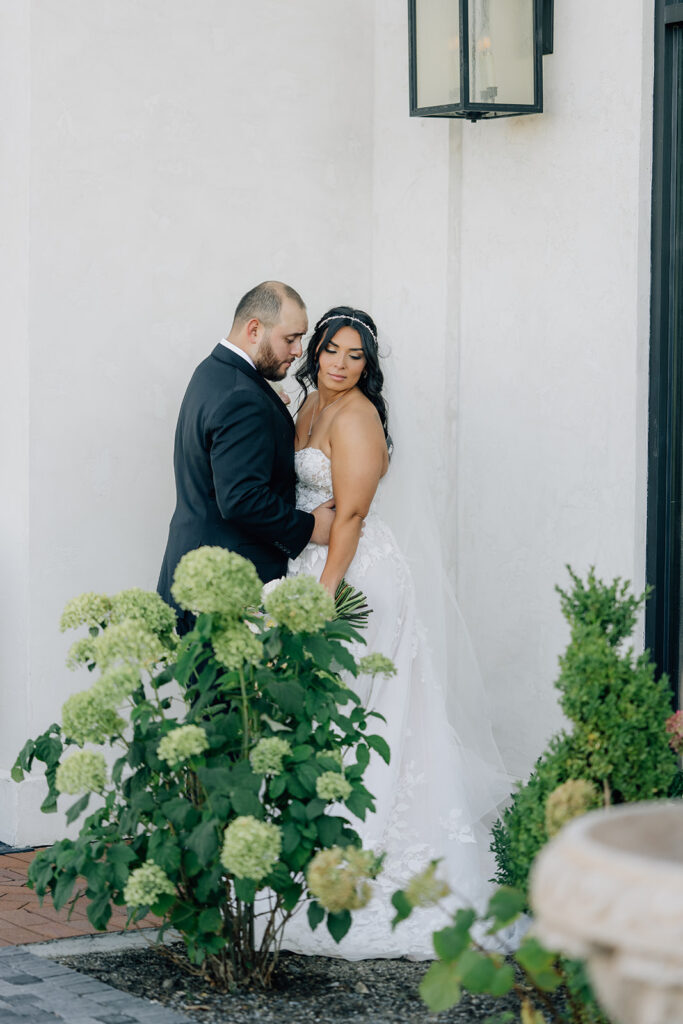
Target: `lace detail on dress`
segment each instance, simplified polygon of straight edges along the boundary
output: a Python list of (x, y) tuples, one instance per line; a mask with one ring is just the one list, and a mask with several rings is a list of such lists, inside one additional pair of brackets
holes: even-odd
[[(386, 853), (383, 870), (374, 884), (375, 895), (368, 907), (353, 914), (353, 924), (347, 937), (337, 946), (322, 926), (312, 933), (302, 910), (285, 927), (283, 947), (299, 952), (335, 955), (355, 959), (408, 955), (414, 958), (434, 957), (430, 933), (448, 922), (441, 908), (418, 910), (393, 931), (391, 896), (432, 859), (439, 858), (454, 895), (453, 906), (475, 905), (481, 908), (487, 903), (493, 869), (487, 829), (481, 825), (482, 815), (492, 809), (489, 767), (460, 743), (448, 721), (445, 704), (445, 683), (433, 670), (425, 634), (417, 618), (413, 584), (409, 567), (388, 525), (372, 510), (368, 516), (355, 556), (345, 576), (349, 583), (364, 592), (372, 612), (364, 637), (368, 646), (353, 645), (356, 656), (375, 650), (392, 659), (398, 672), (391, 679), (363, 677), (348, 680), (367, 708), (381, 713), (386, 721), (371, 719), (371, 732), (381, 733), (389, 744), (392, 759), (388, 766), (373, 752), (363, 782), (376, 799), (376, 811), (362, 822), (345, 812), (366, 848)], [(330, 460), (320, 449), (306, 448), (295, 454), (298, 507), (310, 511), (333, 496)], [(309, 544), (297, 559), (289, 563), (289, 574), (305, 573), (320, 578), (328, 548)]]

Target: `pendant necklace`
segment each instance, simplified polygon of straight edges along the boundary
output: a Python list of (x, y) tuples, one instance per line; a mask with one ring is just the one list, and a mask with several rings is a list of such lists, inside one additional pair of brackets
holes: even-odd
[[(316, 419), (315, 412), (312, 416), (307, 436), (307, 441), (311, 441), (310, 440)], [(321, 415), (328, 409), (330, 408), (344, 397), (349, 392), (346, 392), (323, 409), (320, 414)], [(319, 405), (319, 398), (318, 400), (318, 407)]]

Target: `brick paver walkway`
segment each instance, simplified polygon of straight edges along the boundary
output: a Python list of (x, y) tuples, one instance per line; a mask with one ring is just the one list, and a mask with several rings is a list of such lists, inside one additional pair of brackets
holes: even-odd
[[(50, 898), (46, 896), (42, 908), (35, 892), (26, 886), (28, 868), (37, 851), (7, 853), (0, 855), (0, 947), (24, 944), (96, 933), (96, 929), (90, 924), (86, 914), (87, 899), (79, 900), (70, 916), (66, 907), (59, 912), (55, 911)], [(123, 931), (127, 916), (124, 908), (115, 907), (107, 931)], [(140, 927), (153, 927), (160, 922), (150, 917), (141, 922)]]
[[(55, 911), (48, 897), (40, 907), (36, 893), (26, 886), (28, 867), (37, 851), (0, 853), (0, 947), (0, 988), (0, 1024), (191, 1024), (188, 1018), (160, 1004), (137, 998), (32, 952), (27, 944), (92, 934), (96, 931), (87, 919), (84, 900), (69, 916), (67, 910)], [(115, 907), (108, 931), (123, 931), (127, 913)], [(151, 916), (140, 923), (140, 927), (152, 927), (159, 922)]]
[(0, 1024), (191, 1024), (190, 1019), (160, 1004), (137, 998), (47, 959), (34, 955), (26, 948), (17, 946), (0, 950)]

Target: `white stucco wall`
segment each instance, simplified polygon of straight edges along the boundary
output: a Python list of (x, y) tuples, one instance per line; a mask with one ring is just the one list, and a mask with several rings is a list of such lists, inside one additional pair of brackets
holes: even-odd
[(409, 402), (391, 408), (398, 435), (412, 429), (419, 440), (439, 523), (438, 536), (481, 662), (502, 750), (512, 771), (525, 773), (560, 720), (552, 684), (566, 636), (553, 586), (565, 579), (563, 563), (644, 581), (652, 16), (645, 1), (556, 4), (555, 53), (544, 59), (546, 112), (539, 116), (476, 124), (408, 118), (406, 3), (393, 0), (301, 0), (285, 6), (275, 0), (0, 0), (0, 152), (7, 189), (0, 198), (0, 281), (7, 373), (2, 376), (2, 538), (0, 774), (0, 839), (20, 844), (51, 839), (61, 826), (36, 814), (40, 785), (11, 786), (7, 773), (20, 744), (55, 718), (65, 697), (84, 683), (61, 667), (69, 639), (56, 630), (65, 599), (83, 590), (155, 585), (172, 504), (171, 448), (178, 405), (191, 370), (227, 329), (236, 298), (259, 279), (280, 276), (302, 291), (312, 317), (341, 300), (369, 308), (410, 386)]
[(317, 0), (285, 5), (272, 0), (225, 4), (224, 0), (43, 0), (2, 4), (3, 114), (13, 148), (9, 213), (1, 276), (11, 298), (9, 332), (13, 376), (2, 381), (11, 398), (2, 407), (13, 442), (3, 453), (2, 473), (13, 501), (2, 503), (5, 592), (2, 617), (3, 705), (10, 709), (0, 720), (0, 840), (23, 843), (50, 838), (56, 821), (34, 816), (30, 782), (19, 792), (6, 778), (21, 743), (54, 720), (66, 696), (86, 683), (62, 667), (71, 636), (60, 636), (57, 621), (67, 598), (86, 589), (110, 592), (129, 586), (155, 587), (173, 503), (171, 452), (178, 406), (191, 371), (225, 333), (240, 294), (265, 277), (283, 278), (302, 291), (313, 318), (332, 301), (368, 302), (370, 282), (370, 151), (372, 76), (372, 9), (362, 0), (330, 0), (321, 18)]
[(647, 3), (555, 4), (555, 53), (544, 58), (545, 114), (480, 123), (407, 120), (406, 11), (387, 0), (379, 0), (376, 45), (373, 304), (379, 321), (392, 327), (395, 357), (414, 362), (415, 394), (435, 396), (416, 413), (416, 429), (433, 442), (437, 419), (450, 457), (450, 486), (441, 527), (441, 544), (450, 557), (461, 606), (471, 631), (493, 706), (498, 739), (510, 770), (524, 774), (561, 720), (552, 683), (567, 636), (553, 585), (567, 583), (566, 562), (583, 574), (592, 563), (605, 578), (620, 575), (644, 587), (652, 96), (652, 10)]

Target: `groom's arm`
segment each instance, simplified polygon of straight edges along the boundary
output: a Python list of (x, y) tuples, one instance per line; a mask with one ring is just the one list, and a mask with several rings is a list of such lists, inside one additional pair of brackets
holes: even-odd
[(272, 544), (291, 558), (296, 558), (311, 538), (315, 522), (314, 515), (297, 509), (274, 492), (270, 485), (275, 455), (274, 445), (268, 436), (270, 421), (259, 398), (245, 390), (239, 392), (239, 401), (226, 402), (220, 412), (220, 424), (212, 431), (209, 451), (218, 508), (223, 518), (239, 527), (243, 533), (257, 541)]

